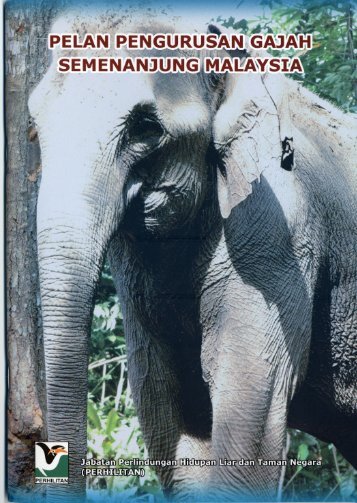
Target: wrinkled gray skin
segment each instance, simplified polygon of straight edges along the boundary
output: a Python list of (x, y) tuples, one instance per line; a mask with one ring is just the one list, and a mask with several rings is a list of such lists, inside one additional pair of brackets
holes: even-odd
[[(356, 175), (349, 166), (352, 151), (351, 124), (342, 114), (284, 77), (251, 75), (227, 77), (214, 86), (206, 75), (185, 75), (57, 75), (53, 64), (30, 99), (30, 110), (37, 123), (42, 152), (43, 174), (38, 206), (38, 245), (45, 347), (49, 440), (70, 441), (70, 487), (53, 488), (51, 497), (83, 496), (84, 484), (77, 465), (86, 454), (86, 418), (88, 339), (94, 293), (106, 250), (123, 309), (130, 385), (150, 457), (154, 459), (196, 458), (201, 459), (282, 459), (284, 452), (287, 423), (335, 444), (345, 457), (356, 464), (356, 369)], [(158, 470), (165, 492), (191, 502), (202, 491), (226, 501), (240, 496), (267, 499), (276, 497), (280, 474), (280, 467), (214, 467), (206, 468), (182, 467)], [(281, 139), (294, 136), (295, 164), (291, 172), (281, 168)], [(77, 26), (62, 24), (51, 31), (73, 32)], [(88, 23), (86, 31), (99, 31)]]

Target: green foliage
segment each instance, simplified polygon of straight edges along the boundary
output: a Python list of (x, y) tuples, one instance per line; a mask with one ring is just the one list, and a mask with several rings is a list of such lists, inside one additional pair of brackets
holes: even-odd
[(357, 39), (356, 26), (354, 19), (356, 15), (355, 4), (346, 1), (334, 2), (323, 0), (300, 0), (292, 5), (282, 1), (264, 1), (260, 3), (273, 10), (266, 8), (261, 16), (250, 20), (231, 17), (224, 19), (220, 17), (216, 20), (225, 26), (249, 35), (256, 33), (312, 33), (314, 40), (314, 48), (310, 51), (298, 53), (291, 51), (270, 51), (277, 56), (284, 54), (290, 56), (299, 55), (304, 67), (305, 75), (294, 75), (293, 78), (300, 81), (314, 92), (329, 100), (346, 111), (357, 112), (357, 64), (355, 39)]
[[(88, 448), (89, 456), (97, 459), (116, 460), (116, 468), (129, 468), (120, 464), (119, 459), (131, 459), (135, 458), (144, 459), (148, 457), (145, 448), (137, 418), (130, 406), (119, 411), (114, 408), (110, 409), (108, 413), (104, 412), (102, 407), (89, 398), (88, 405)], [(155, 474), (149, 469), (145, 467), (145, 477), (134, 476), (122, 477), (94, 477), (88, 478), (88, 488), (105, 489), (107, 495), (116, 492), (127, 497), (132, 496), (136, 497), (149, 492), (161, 493)]]
[(282, 496), (284, 501), (296, 501), (303, 496), (307, 501), (355, 501), (357, 497), (356, 470), (342, 457), (333, 445), (318, 440), (314, 437), (298, 430), (289, 430), (288, 439), (289, 450), (288, 454), (288, 458), (295, 458), (301, 460), (321, 460), (323, 466), (287, 466), (283, 488)]
[[(97, 402), (101, 401), (107, 412), (113, 404), (110, 397), (116, 397), (118, 382), (118, 374), (122, 360), (125, 359), (125, 341), (124, 337), (122, 316), (118, 300), (110, 274), (108, 264), (105, 264), (97, 294), (97, 300), (94, 309), (90, 345), (90, 357), (89, 388), (94, 401)], [(112, 362), (108, 365), (101, 365), (101, 362), (106, 362), (108, 361)], [(104, 391), (104, 398), (102, 401), (102, 395)]]

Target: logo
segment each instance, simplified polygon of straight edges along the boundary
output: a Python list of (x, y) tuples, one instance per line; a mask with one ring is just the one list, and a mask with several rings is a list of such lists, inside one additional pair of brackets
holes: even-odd
[(61, 484), (68, 484), (68, 476), (69, 468), (68, 457), (69, 455), (68, 442), (35, 442), (35, 482), (48, 484), (52, 483)]

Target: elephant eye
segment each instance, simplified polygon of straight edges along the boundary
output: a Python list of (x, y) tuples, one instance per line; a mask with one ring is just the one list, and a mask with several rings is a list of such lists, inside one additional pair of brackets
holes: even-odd
[(157, 142), (165, 132), (152, 106), (147, 104), (142, 104), (134, 107), (125, 120), (125, 132), (126, 140), (131, 143), (152, 142), (152, 141)]
[(147, 140), (161, 137), (163, 133), (163, 129), (159, 122), (148, 117), (145, 117), (137, 123), (132, 126), (128, 131), (129, 135), (131, 141), (139, 142)]

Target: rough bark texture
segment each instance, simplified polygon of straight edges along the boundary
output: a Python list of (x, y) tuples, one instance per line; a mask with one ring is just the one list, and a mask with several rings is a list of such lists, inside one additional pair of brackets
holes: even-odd
[(27, 491), (34, 488), (34, 442), (46, 437), (44, 418), (45, 390), (40, 319), (36, 243), (36, 203), (41, 170), (40, 153), (36, 132), (30, 118), (27, 106), (29, 94), (46, 70), (48, 63), (48, 53), (46, 49), (47, 33), (56, 12), (41, 2), (19, 4), (9, 1), (5, 7), (6, 86), (5, 90), (6, 118), (6, 213), (7, 307), (7, 349), (9, 372), (8, 411), (8, 486), (10, 499), (20, 500), (19, 489)]

